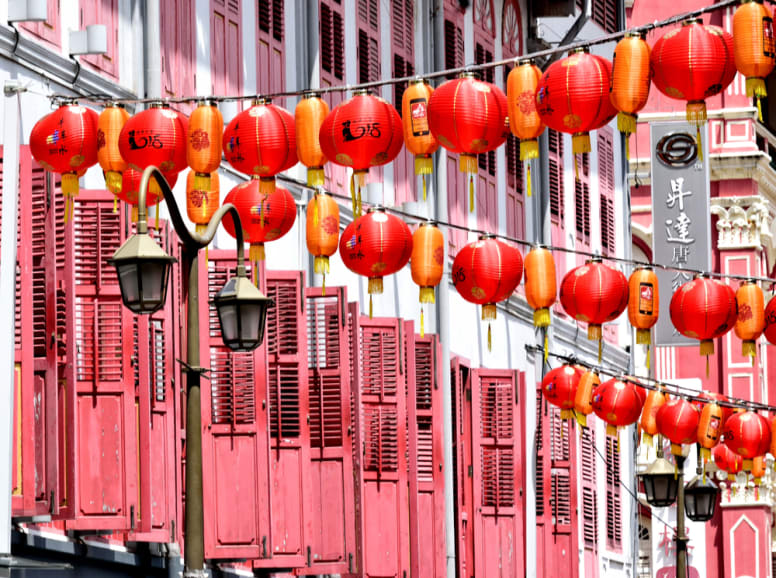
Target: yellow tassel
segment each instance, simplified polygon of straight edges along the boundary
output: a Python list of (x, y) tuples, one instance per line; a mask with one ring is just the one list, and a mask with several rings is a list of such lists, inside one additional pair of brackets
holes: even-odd
[(326, 279), (325, 272), (322, 276), (322, 296), (326, 296)]
[(474, 179), (473, 174), (470, 175), (469, 194), (469, 198), (470, 212), (474, 212)]
[(424, 173), (422, 176), (422, 184), (423, 200), (426, 201), (427, 199), (427, 191), (426, 176)]
[(422, 305), (421, 304), (420, 313), (420, 337), (423, 338), (425, 334), (424, 327), (424, 309)]
[(629, 136), (631, 135), (626, 134), (625, 137), (625, 152), (626, 160), (630, 160), (629, 145)]
[(586, 415), (576, 411), (574, 412), (577, 423), (582, 427), (586, 427), (587, 426), (586, 421)]
[(159, 225), (160, 213), (159, 207), (158, 203), (155, 207), (155, 227), (158, 231), (159, 227)]
[(357, 190), (357, 215), (358, 217), (362, 216), (362, 186), (363, 185), (359, 184)]
[(548, 358), (548, 330), (544, 328), (544, 362), (546, 365)]
[(574, 158), (575, 181), (579, 181), (579, 172), (577, 159), (577, 155), (575, 153)]
[(114, 214), (117, 213), (118, 199), (119, 198), (114, 195), (113, 202), (113, 211), (112, 211)]
[(323, 186), (325, 183), (325, 176), (323, 168), (308, 168), (307, 176), (307, 180), (308, 186), (314, 187), (317, 186)]
[(758, 113), (758, 118), (760, 122), (763, 122), (762, 109), (760, 96), (756, 98), (756, 102)]
[(612, 424), (607, 424), (606, 429), (606, 434), (610, 436), (617, 436), (617, 426), (611, 425)]
[(532, 192), (531, 177), (531, 165), (530, 161), (526, 161), (526, 183), (527, 197), (531, 197)]
[(272, 177), (260, 177), (260, 192), (268, 195), (274, 193), (276, 188), (276, 184), (274, 176)]
[(357, 203), (355, 193), (355, 172), (351, 177), (350, 188), (352, 204), (352, 211), (355, 219), (357, 216)]
[(488, 343), (488, 351), (490, 352), (492, 349), (492, 337), (491, 324), (489, 321), (488, 328), (488, 333), (487, 337)]
[(196, 172), (193, 181), (193, 185), (195, 190), (206, 191), (211, 191), (211, 176), (207, 173), (200, 173)]
[(262, 229), (265, 225), (265, 209), (264, 204), (266, 200), (267, 196), (268, 195), (263, 195), (261, 200), (260, 203), (260, 226)]
[(369, 300), (369, 318), (372, 319), (373, 317), (373, 305), (372, 296), (370, 293)]
[(599, 337), (598, 344), (598, 363), (600, 364), (602, 360), (602, 358), (603, 340)]
[(698, 158), (700, 162), (703, 162), (703, 153), (701, 137), (700, 125), (697, 125), (696, 130), (696, 140), (698, 151)]
[(647, 345), (646, 348), (646, 367), (649, 372), (650, 369), (650, 365), (651, 349), (649, 345)]
[(708, 380), (710, 373), (709, 356), (707, 354), (706, 359), (706, 376)]
[(678, 479), (678, 466), (675, 461), (674, 466), (674, 478), (675, 480)]

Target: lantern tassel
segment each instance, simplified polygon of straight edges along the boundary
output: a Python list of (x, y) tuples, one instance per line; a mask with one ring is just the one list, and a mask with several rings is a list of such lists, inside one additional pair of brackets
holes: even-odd
[(371, 293), (369, 296), (369, 318), (372, 319), (373, 317), (373, 299)]
[(575, 153), (574, 158), (575, 181), (579, 181), (579, 172), (578, 167), (577, 156)]
[(526, 161), (526, 185), (527, 197), (531, 197), (532, 192), (531, 175), (531, 165), (530, 161)]
[(651, 349), (649, 345), (647, 345), (646, 348), (646, 367), (649, 372), (650, 369), (650, 365)]
[[(195, 224), (195, 232), (201, 235), (205, 232), (207, 228), (207, 224)], [(205, 246), (205, 269), (207, 269), (209, 260), (209, 246)]]
[(252, 273), (256, 286), (258, 287), (258, 271), (260, 262), (265, 260), (265, 251), (263, 243), (251, 244), (249, 251), (249, 258), (253, 270)]
[(115, 214), (117, 213), (118, 199), (118, 197), (114, 195), (113, 202), (113, 211), (111, 211)]
[(358, 183), (357, 192), (357, 215), (359, 218), (362, 214), (362, 185)]
[(421, 304), (420, 313), (420, 337), (423, 338), (425, 334), (424, 327), (424, 308)]
[(492, 350), (492, 337), (491, 324), (489, 321), (488, 326), (488, 332), (487, 336), (488, 346), (488, 351), (491, 352)]
[(473, 174), (470, 175), (469, 190), (469, 200), (470, 212), (474, 212), (474, 179)]
[(546, 365), (548, 358), (548, 331), (545, 327), (544, 332), (544, 362)]
[(700, 128), (699, 124), (696, 128), (696, 140), (698, 151), (698, 157), (699, 161), (703, 162), (703, 154), (701, 136)]
[(631, 135), (626, 134), (625, 137), (625, 152), (626, 160), (630, 160), (629, 143), (629, 136)]
[(350, 189), (352, 204), (352, 211), (355, 219), (357, 216), (357, 203), (355, 193), (355, 173), (353, 173), (352, 177), (351, 175)]
[(758, 114), (758, 118), (760, 122), (763, 122), (761, 100), (759, 96), (756, 99), (756, 103)]
[(265, 208), (264, 204), (268, 195), (264, 194), (260, 202), (260, 209), (259, 207), (260, 215), (260, 227), (264, 229), (265, 223)]
[(155, 207), (155, 227), (158, 231), (159, 230), (159, 226), (160, 212), (159, 205), (158, 203)]
[(424, 173), (422, 176), (422, 187), (423, 197), (424, 203), (427, 199), (427, 191), (426, 176)]
[(326, 279), (325, 272), (322, 276), (322, 296), (326, 297)]

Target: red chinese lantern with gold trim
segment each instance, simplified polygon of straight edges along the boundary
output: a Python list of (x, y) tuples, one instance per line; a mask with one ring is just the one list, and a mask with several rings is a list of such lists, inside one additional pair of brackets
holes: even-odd
[(188, 120), (185, 115), (171, 109), (166, 104), (158, 103), (132, 116), (124, 125), (119, 136), (119, 148), (121, 155), (130, 167), (141, 172), (149, 166), (157, 166), (164, 174), (178, 173), (187, 167), (186, 148), (187, 144)]
[(507, 96), (510, 128), (512, 133), (520, 141), (520, 160), (525, 161), (526, 173), (526, 194), (531, 197), (531, 166), (530, 159), (539, 158), (539, 151), (538, 138), (544, 130), (545, 126), (536, 108), (536, 93), (542, 74), (540, 70), (531, 59), (521, 61), (515, 68), (510, 71), (507, 80)]
[(400, 270), (407, 264), (412, 253), (413, 243), (412, 235), (409, 228), (403, 220), (396, 216), (388, 213), (381, 207), (368, 208), (367, 213), (350, 223), (345, 229), (341, 237), (339, 247), (340, 255), (346, 267), (357, 274), (368, 277), (368, 292), (370, 296), (370, 318), (372, 315), (372, 295), (383, 293), (383, 278)]
[(479, 172), (477, 155), (494, 150), (504, 143), (508, 134), (506, 123), (508, 111), (507, 97), (496, 85), (479, 80), (471, 73), (463, 73), (457, 79), (449, 80), (437, 88), (429, 102), (429, 128), (442, 147), (453, 153), (459, 154), (459, 170), (470, 175), (469, 197), (470, 211), (474, 211), (474, 174)]
[(765, 417), (751, 411), (733, 414), (725, 423), (723, 434), (725, 443), (729, 449), (744, 458), (743, 469), (749, 472), (752, 468), (752, 459), (757, 456), (763, 455), (769, 451), (771, 443), (771, 434), (770, 425)]
[(659, 301), (658, 280), (654, 271), (648, 267), (639, 267), (633, 271), (629, 279), (628, 317), (631, 324), (636, 330), (636, 343), (647, 346), (647, 369), (650, 365), (651, 328), (658, 322), (659, 308)]
[[(280, 239), (294, 226), (297, 210), (293, 195), (285, 188), (277, 187), (271, 192), (266, 192), (257, 177), (236, 186), (228, 193), (223, 202), (233, 204), (240, 215), (244, 241), (250, 243), (249, 255), (255, 282), (258, 282), (258, 264), (265, 259), (264, 243)], [(235, 238), (235, 223), (228, 212), (222, 220), (225, 230)]]
[(433, 160), (432, 156), (440, 145), (430, 131), (428, 117), (428, 105), (434, 90), (425, 79), (412, 80), (402, 95), (402, 119), (404, 131), (404, 140), (407, 150), (414, 155), (415, 175), (422, 175), (423, 191), (423, 199), (426, 200), (426, 176), (433, 173)]
[(728, 479), (734, 479), (735, 474), (743, 470), (743, 458), (728, 448), (726, 444), (723, 443), (716, 446), (712, 449), (712, 458), (715, 464), (719, 469), (728, 473)]
[(544, 377), (541, 384), (542, 392), (546, 400), (561, 409), (560, 418), (567, 419), (572, 417), (575, 401), (577, 387), (582, 376), (585, 372), (581, 369), (575, 366), (569, 365), (563, 365), (548, 372)]
[(701, 455), (705, 462), (710, 458), (711, 449), (718, 444), (723, 429), (724, 419), (722, 407), (712, 401), (702, 405), (697, 431), (697, 441), (701, 448)]
[(706, 356), (707, 372), (708, 376), (709, 361), (708, 357), (714, 353), (713, 339), (720, 337), (732, 329), (735, 324), (738, 314), (735, 295), (732, 289), (725, 284), (699, 275), (690, 282), (684, 284), (674, 293), (670, 305), (670, 317), (675, 328), (684, 336), (700, 340), (700, 354)]
[(770, 344), (776, 345), (776, 295), (770, 299), (765, 309), (765, 326), (763, 332), (764, 335)]
[(98, 115), (94, 110), (75, 104), (64, 104), (56, 110), (42, 118), (33, 126), (30, 136), (30, 149), (33, 156), (44, 169), (61, 174), (61, 188), (65, 201), (64, 221), (67, 222), (72, 212), (73, 199), (79, 192), (79, 175), (98, 161), (97, 146)]
[(306, 210), (306, 243), (309, 253), (314, 256), (314, 272), (323, 276), (322, 291), (325, 296), (325, 277), (329, 270), (329, 257), (336, 253), (339, 239), (339, 206), (329, 193), (316, 192), (308, 204)]
[(612, 63), (605, 58), (588, 53), (583, 47), (572, 54), (551, 64), (544, 73), (537, 88), (536, 96), (538, 113), (545, 124), (554, 130), (572, 134), (573, 154), (591, 152), (589, 131), (598, 129), (605, 125), (617, 114), (617, 110), (612, 104), (609, 97)]
[(746, 88), (747, 96), (756, 98), (760, 122), (762, 117), (760, 99), (767, 96), (765, 79), (772, 71), (776, 62), (776, 44), (774, 40), (773, 19), (771, 9), (765, 6), (762, 0), (742, 0), (733, 17), (733, 40), (735, 65), (738, 71), (746, 77)]
[(769, 422), (771, 434), (771, 440), (770, 453), (776, 458), (776, 417), (772, 417)]
[[(482, 305), (482, 320), (493, 321), (496, 317), (496, 304), (510, 297), (521, 280), (523, 267), (521, 254), (516, 248), (495, 238), (492, 234), (482, 234), (478, 240), (465, 246), (459, 251), (454, 260), (452, 270), (453, 281), (456, 289), (463, 299), (469, 302)], [(488, 344), (490, 350), (491, 340), (491, 331), (489, 322), (488, 331)]]
[(194, 110), (190, 116), (186, 152), (188, 164), (194, 172), (193, 183), (194, 190), (205, 191), (212, 191), (210, 182), (211, 174), (219, 169), (221, 160), (221, 145), (223, 126), (223, 117), (215, 103), (211, 101), (203, 101)]
[[(107, 189), (116, 195), (120, 192), (122, 184), (122, 173), (126, 167), (126, 163), (120, 153), (118, 143), (120, 133), (124, 125), (130, 117), (129, 113), (121, 106), (111, 103), (103, 109), (98, 118), (97, 141), (97, 157), (104, 174)], [(116, 209), (116, 197), (114, 197), (114, 213)]]
[(742, 341), (742, 355), (751, 357), (754, 366), (757, 348), (756, 343), (765, 328), (764, 296), (762, 290), (754, 281), (747, 281), (740, 285), (735, 294), (738, 310), (738, 314), (734, 328), (735, 333)]
[(186, 200), (187, 214), (189, 218), (195, 225), (197, 231), (201, 233), (204, 232), (212, 217), (220, 205), (220, 183), (218, 172), (214, 171), (210, 173), (207, 188), (203, 188), (204, 179), (197, 179), (195, 171), (193, 169), (188, 172), (186, 182)]
[[(139, 190), (142, 178), (142, 172), (128, 166), (122, 173), (122, 184), (121, 189), (116, 195), (118, 199), (132, 206), (131, 217), (132, 221), (136, 223), (138, 216)], [(162, 191), (155, 178), (151, 176), (146, 193), (146, 207), (154, 206), (164, 200)], [(172, 190), (177, 181), (178, 173), (162, 173)], [(157, 227), (158, 225), (158, 209), (157, 211)]]
[(580, 378), (575, 395), (574, 404), (574, 409), (578, 423), (585, 428), (587, 424), (587, 416), (593, 412), (592, 402), (593, 392), (600, 384), (600, 377), (593, 371), (586, 371)]
[(227, 126), (223, 134), (222, 145), (226, 160), (237, 170), (258, 179), (261, 192), (270, 194), (275, 188), (275, 175), (291, 168), (298, 162), (294, 117), (289, 112), (265, 99), (259, 99), (254, 101), (251, 107), (236, 115)]
[(683, 398), (678, 397), (669, 400), (659, 408), (656, 414), (656, 423), (659, 433), (672, 442), (671, 452), (675, 455), (681, 455), (683, 444), (695, 443), (697, 436), (697, 429), (699, 421), (699, 412), (690, 402)]
[(424, 337), (424, 318), (423, 303), (435, 303), (435, 288), (441, 281), (443, 274), (445, 257), (444, 242), (444, 235), (432, 220), (420, 223), (413, 235), (413, 247), (410, 262), (413, 282), (420, 286), (419, 301), (421, 305), (420, 328), (420, 336)]
[(592, 400), (593, 410), (598, 417), (607, 423), (607, 434), (616, 436), (617, 428), (626, 426), (636, 422), (641, 412), (644, 400), (636, 385), (630, 382), (621, 381), (616, 379), (610, 379), (595, 389)]
[(626, 151), (626, 157), (629, 157), (629, 136), (636, 132), (637, 114), (646, 104), (648, 99), (651, 81), (650, 52), (649, 46), (640, 33), (626, 33), (625, 37), (619, 41), (615, 48), (612, 66), (612, 74), (610, 96), (611, 103), (618, 111), (617, 120), (618, 130), (625, 135)]
[(650, 390), (647, 395), (643, 408), (640, 420), (640, 427), (643, 433), (643, 444), (652, 445), (652, 438), (659, 433), (656, 419), (657, 413), (667, 400), (665, 394), (659, 390)]
[(599, 360), (601, 355), (602, 341), (602, 324), (614, 320), (621, 315), (628, 303), (628, 282), (621, 272), (604, 264), (600, 260), (592, 259), (585, 264), (570, 271), (565, 275), (560, 288), (560, 302), (567, 314), (579, 321), (588, 323), (588, 340), (599, 340)]
[(295, 123), (297, 154), (299, 161), (307, 167), (307, 185), (312, 186), (321, 186), (325, 184), (324, 166), (328, 161), (320, 146), (319, 135), (320, 129), (329, 112), (329, 106), (317, 93), (307, 92), (302, 97), (295, 109), (294, 117)]
[(403, 128), (400, 116), (393, 106), (383, 99), (363, 91), (356, 91), (351, 99), (342, 103), (332, 110), (321, 125), (319, 135), (321, 149), (330, 162), (354, 169), (351, 181), (351, 193), (354, 216), (361, 216), (361, 190), (365, 185), (369, 167), (385, 165), (394, 160), (401, 150), (403, 142)]
[(701, 152), (700, 127), (706, 123), (707, 117), (705, 99), (720, 93), (732, 82), (736, 72), (734, 58), (733, 37), (718, 26), (704, 25), (698, 17), (687, 21), (679, 28), (668, 31), (654, 44), (651, 54), (651, 63), (653, 74), (653, 83), (662, 93), (671, 98), (687, 101), (686, 112), (687, 121), (697, 127), (697, 143)]

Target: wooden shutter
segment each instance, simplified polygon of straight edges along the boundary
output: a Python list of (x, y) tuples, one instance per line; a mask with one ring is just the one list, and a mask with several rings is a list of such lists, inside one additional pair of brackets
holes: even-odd
[(357, 48), (358, 70), (358, 83), (378, 81), (380, 78), (380, 27), (379, 16), (380, 8), (378, 0), (357, 0)]
[(230, 95), (239, 94), (242, 86), (241, 71), (242, 54), (240, 5), (240, 0), (210, 0), (211, 12), (211, 75), (212, 95)]
[[(202, 365), (209, 365), (209, 381), (202, 379), (203, 479), (204, 510), (209, 513), (205, 518), (205, 557), (213, 559), (235, 559), (266, 558), (272, 555), (270, 548), (269, 475), (269, 448), (267, 436), (265, 351), (261, 347), (252, 352), (233, 352), (223, 344), (217, 313), (211, 300), (235, 272), (236, 260), (233, 251), (210, 250), (206, 275), (200, 275), (200, 309), (202, 348), (200, 355)], [(204, 254), (200, 254), (200, 266), (205, 268)]]
[[(477, 220), (479, 229), (486, 232), (496, 233), (498, 229), (498, 204), (496, 178), (496, 150), (485, 153), (478, 154), (477, 199)], [(480, 64), (492, 62), (495, 46), (495, 34), (492, 0), (476, 0), (474, 13), (475, 17), (474, 35), (475, 45), (475, 63)], [(483, 80), (493, 83), (495, 69), (489, 68), (480, 72)]]
[(519, 390), (523, 384), (522, 378), (519, 386), (516, 372), (507, 370), (478, 369), (473, 372), (475, 381), (472, 390), (472, 421), (474, 425), (472, 433), (474, 529), (474, 575), (500, 577), (523, 576), (525, 572), (524, 529), (522, 498), (523, 472), (521, 459), (523, 422), (518, 401)]
[(611, 129), (607, 127), (598, 131), (599, 186), (600, 190), (601, 232), (601, 247), (603, 255), (614, 255), (616, 251), (616, 228), (614, 196), (615, 192), (613, 135)]
[[(468, 175), (460, 172), (458, 165), (458, 156), (447, 152), (447, 167), (446, 171), (447, 181), (448, 209), (448, 218), (451, 224), (466, 226), (469, 211), (468, 188)], [(453, 256), (467, 243), (467, 233), (461, 230), (450, 228), (448, 232), (448, 254)]]
[[(590, 233), (591, 229), (590, 216), (590, 207), (591, 203), (590, 194), (590, 175), (589, 154), (574, 155), (574, 161), (577, 165), (578, 176), (575, 180), (575, 227), (577, 246), (583, 250), (590, 251)], [(577, 264), (580, 265), (584, 264), (585, 256), (577, 255)]]
[[(459, 3), (455, 0), (445, 0), (444, 5), (444, 32), (445, 54), (445, 69), (458, 68), (464, 65), (464, 37), (463, 33), (464, 23), (463, 18), (464, 14)], [(448, 78), (455, 78), (456, 75), (452, 75)]]
[(596, 474), (596, 464), (595, 431), (594, 427), (581, 428), (581, 457), (580, 461), (582, 490), (582, 524), (581, 528), (583, 536), (584, 552), (585, 576), (597, 576), (598, 565), (597, 561), (598, 545), (598, 520)]
[[(445, 526), (442, 405), (441, 376), (441, 345), (437, 335), (429, 334), (421, 338), (415, 334), (411, 343), (408, 339), (408, 350), (414, 353), (414, 379), (409, 382), (415, 386), (409, 388), (408, 405), (409, 440), (410, 470), (410, 526), (411, 554), (413, 561), (412, 576), (440, 576), (445, 574)], [(412, 322), (407, 322), (407, 335), (412, 327)]]
[[(196, 80), (196, 58), (195, 51), (196, 29), (194, 0), (168, 0), (160, 4), (162, 90), (165, 97), (178, 97), (195, 94)], [(189, 115), (193, 108), (193, 104), (175, 103), (171, 105)]]
[(604, 29), (604, 33), (611, 33), (616, 32), (619, 28), (617, 14), (617, 8), (618, 2), (615, 0), (592, 0), (592, 20)]
[(118, 79), (119, 70), (118, 65), (119, 56), (118, 33), (118, 0), (80, 0), (80, 29), (84, 30), (90, 24), (102, 24), (106, 26), (107, 36), (107, 51), (103, 54), (82, 56), (82, 60), (93, 66), (113, 79)]
[(360, 442), (358, 447), (361, 484), (359, 501), (361, 509), (362, 541), (360, 548), (362, 559), (358, 569), (366, 576), (402, 576), (409, 573), (409, 522), (407, 489), (408, 485), (405, 374), (400, 320), (390, 318), (369, 318), (361, 316), (358, 323), (359, 389), (355, 396)]
[(620, 457), (618, 440), (614, 437), (606, 436), (606, 518), (607, 546), (609, 550), (617, 552), (622, 551), (622, 526), (620, 484)]
[[(414, 0), (397, 0), (391, 3), (391, 35), (392, 73), (394, 78), (414, 75)], [(396, 205), (406, 202), (412, 202), (416, 200), (416, 187), (417, 179), (414, 169), (414, 157), (405, 147), (399, 154), (393, 164), (394, 170), (394, 197)], [(393, 89), (394, 105), (401, 116), (402, 99), (407, 83), (397, 83)]]
[(75, 298), (68, 315), (69, 328), (67, 342), (72, 370), (68, 387), (74, 389), (75, 409), (66, 419), (73, 419), (75, 427), (75, 461), (69, 465), (67, 475), (74, 477), (73, 518), (67, 522), (67, 529), (90, 530), (96, 529), (133, 530), (137, 516), (137, 439), (134, 380), (131, 364), (132, 352), (132, 313), (123, 305), (114, 268), (106, 262), (122, 243), (123, 213), (113, 213), (113, 196), (107, 191), (81, 191), (75, 201), (71, 226), (73, 230)]
[(350, 357), (346, 289), (342, 287), (327, 287), (325, 296), (320, 288), (305, 289), (307, 320), (307, 365), (308, 373), (307, 390), (310, 412), (310, 462), (309, 466), (312, 509), (310, 515), (312, 534), (308, 567), (298, 570), (299, 574), (345, 574), (355, 571), (355, 525), (352, 422), (351, 414)]
[[(549, 170), (549, 194), (552, 246), (566, 247), (565, 231), (564, 198), (565, 194), (564, 189), (563, 134), (550, 128), (546, 130), (549, 146), (548, 160)], [(558, 279), (562, 279), (567, 270), (564, 259), (556, 259), (556, 274)], [(556, 314), (566, 315), (561, 306), (556, 304), (553, 309)]]
[(523, 162), (519, 160), (519, 140), (511, 134), (507, 139), (506, 150), (507, 169), (506, 208), (507, 212), (506, 216), (507, 236), (520, 239), (525, 239), (525, 196), (523, 190)]
[[(341, 85), (345, 79), (345, 50), (344, 11), (343, 0), (320, 0), (319, 9), (319, 26), (320, 48), (319, 52), (321, 64), (320, 73), (320, 82), (322, 87)], [(336, 193), (347, 194), (349, 187), (347, 171), (346, 167), (329, 162), (324, 167), (326, 178), (326, 189)], [(332, 109), (342, 102), (344, 98), (344, 93), (336, 91), (325, 94), (324, 98)]]
[(280, 92), (284, 90), (285, 70), (285, 60), (284, 51), (285, 47), (284, 0), (258, 0), (257, 7), (257, 42), (258, 46), (257, 69), (257, 93), (262, 94)]
[(310, 461), (310, 417), (308, 396), (302, 394), (304, 385), (308, 383), (306, 321), (303, 272), (289, 272), (267, 271), (266, 294), (274, 300), (274, 307), (269, 310), (266, 331), (269, 402), (272, 533), (271, 546), (273, 560), (272, 565), (286, 567), (306, 565), (311, 540), (309, 516), (312, 510), (309, 467)]
[(20, 23), (20, 27), (51, 44), (58, 48), (61, 47), (61, 42), (60, 5), (60, 0), (47, 0), (47, 18), (45, 22), (24, 22)]

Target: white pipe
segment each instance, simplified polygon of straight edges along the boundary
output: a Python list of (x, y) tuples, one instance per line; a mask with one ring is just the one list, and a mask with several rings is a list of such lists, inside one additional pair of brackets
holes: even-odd
[(161, 41), (160, 18), (160, 7), (159, 0), (147, 0), (145, 4), (144, 23), (144, 44), (145, 72), (144, 76), (145, 84), (145, 98), (151, 98), (162, 97), (161, 75)]

